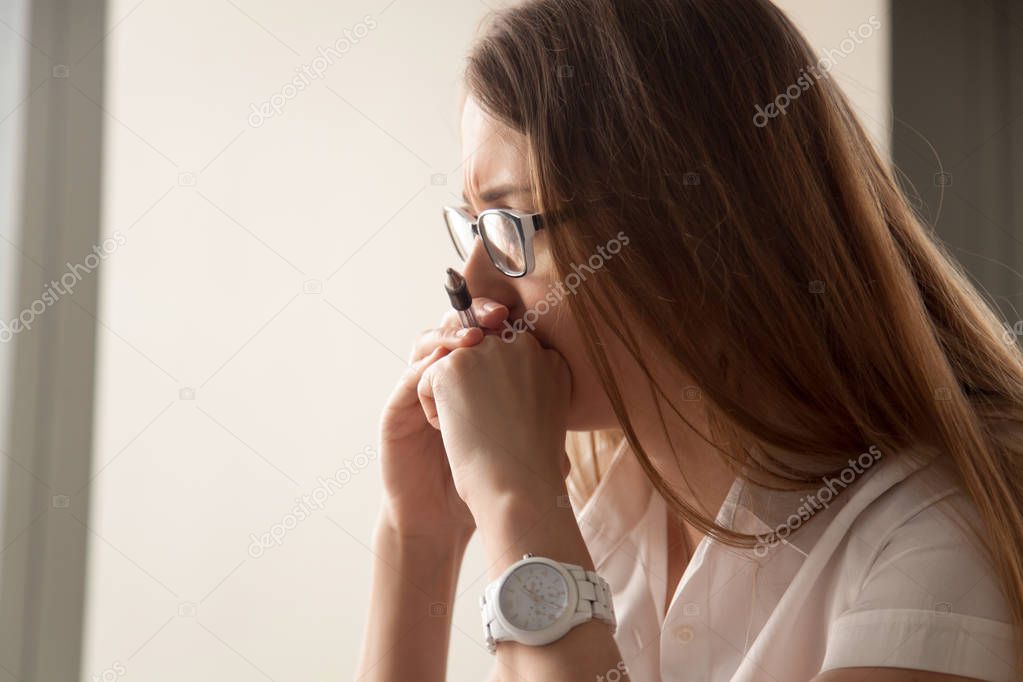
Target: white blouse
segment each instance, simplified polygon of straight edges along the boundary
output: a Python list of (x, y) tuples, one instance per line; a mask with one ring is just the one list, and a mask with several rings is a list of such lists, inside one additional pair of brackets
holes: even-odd
[[(852, 667), (903, 667), (1002, 682), (1015, 679), (1011, 616), (990, 563), (969, 527), (981, 527), (976, 512), (949, 472), (932, 457), (886, 457), (876, 450), (851, 462), (850, 469), (808, 498), (805, 494), (771, 492), (737, 479), (718, 514), (717, 523), (760, 536), (786, 523), (799, 529), (784, 542), (750, 549), (732, 548), (706, 537), (697, 547), (674, 593), (666, 618), (664, 604), (667, 583), (667, 508), (623, 440), (596, 491), (576, 515), (597, 570), (611, 585), (619, 626), (615, 636), (630, 681), (743, 682), (760, 681), (803, 682), (829, 669)], [(830, 493), (849, 485), (849, 492), (832, 500)]]

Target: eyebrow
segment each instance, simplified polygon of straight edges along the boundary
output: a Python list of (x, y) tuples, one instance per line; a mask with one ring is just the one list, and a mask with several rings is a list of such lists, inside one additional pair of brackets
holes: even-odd
[[(481, 193), (479, 198), (482, 203), (493, 203), (507, 196), (522, 193), (527, 193), (531, 192), (531, 188), (527, 186), (500, 185)], [(467, 205), (471, 205), (471, 202), (463, 190), (462, 197)]]

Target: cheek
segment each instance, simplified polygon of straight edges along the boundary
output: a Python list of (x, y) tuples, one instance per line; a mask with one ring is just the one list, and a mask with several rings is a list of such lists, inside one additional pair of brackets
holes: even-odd
[(563, 356), (572, 376), (572, 400), (569, 411), (569, 430), (593, 430), (616, 427), (617, 423), (596, 370), (592, 367), (584, 345), (584, 341), (572, 313), (573, 293), (555, 279), (546, 278), (537, 285), (532, 285), (519, 291), (525, 308), (519, 314), (526, 329), (530, 329), (544, 347), (555, 349)]
[(553, 285), (558, 277), (549, 244), (548, 234), (545, 230), (541, 230), (533, 236), (533, 253), (535, 265), (535, 272), (549, 284)]
[(549, 252), (544, 233), (540, 232), (534, 237), (533, 248), (535, 268), (529, 275), (515, 281), (521, 309), (512, 311), (513, 315), (520, 318), (525, 325), (540, 341), (545, 346), (555, 348), (564, 354), (559, 332), (566, 324), (570, 315), (565, 295)]
[(520, 318), (525, 327), (533, 333), (544, 347), (555, 349), (564, 357), (572, 376), (572, 397), (569, 409), (569, 429), (581, 431), (616, 428), (618, 424), (597, 373), (590, 363), (581, 334), (572, 314), (574, 295), (586, 283), (573, 280), (561, 281), (554, 267), (545, 236), (541, 231), (534, 241), (535, 272), (515, 283), (522, 309), (512, 311), (513, 317)]
[(552, 331), (555, 341), (554, 345), (564, 357), (572, 375), (572, 394), (568, 418), (568, 429), (576, 431), (598, 430), (618, 427), (618, 422), (597, 371), (593, 366), (587, 353), (582, 335), (571, 314), (571, 305), (564, 301), (561, 319)]
[(526, 329), (535, 335), (545, 347), (556, 347), (553, 332), (560, 324), (558, 320), (568, 314), (568, 310), (563, 310), (563, 302), (557, 295), (556, 282), (539, 272), (535, 272), (517, 283), (519, 303), (512, 312), (512, 316), (519, 319)]

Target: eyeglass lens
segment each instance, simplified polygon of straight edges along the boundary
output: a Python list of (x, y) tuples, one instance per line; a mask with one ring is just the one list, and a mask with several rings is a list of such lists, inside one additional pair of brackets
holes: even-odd
[[(523, 272), (525, 268), (525, 260), (524, 245), (515, 221), (511, 217), (498, 213), (490, 213), (484, 215), (480, 221), (478, 229), (486, 244), (490, 257), (499, 268), (506, 272), (513, 273)], [(446, 222), (457, 252), (462, 260), (467, 259), (472, 250), (474, 238), (471, 223), (465, 216), (453, 209), (444, 212)]]
[(481, 234), (489, 245), (491, 256), (500, 269), (514, 273), (522, 272), (525, 264), (522, 241), (518, 230), (515, 221), (511, 218), (502, 214), (488, 214), (483, 216), (479, 227)]

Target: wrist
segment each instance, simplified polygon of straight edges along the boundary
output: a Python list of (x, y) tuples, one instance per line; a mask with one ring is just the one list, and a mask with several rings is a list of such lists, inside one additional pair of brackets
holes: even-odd
[(382, 520), (375, 530), (373, 545), (376, 564), (397, 582), (395, 586), (402, 597), (402, 601), (414, 606), (413, 610), (419, 611), (424, 599), (430, 603), (449, 604), (452, 600), (468, 542), (457, 538), (402, 534)]
[(375, 531), (377, 538), (408, 547), (420, 546), (446, 552), (452, 550), (461, 553), (467, 546), (475, 530), (474, 527), (453, 522), (449, 524), (439, 524), (426, 528), (419, 524), (413, 525), (401, 523), (386, 502), (381, 508)]
[(544, 496), (511, 494), (495, 498), (476, 519), (486, 552), (491, 580), (498, 577), (505, 569), (527, 553), (581, 566), (589, 570), (593, 570), (593, 564), (566, 492)]

